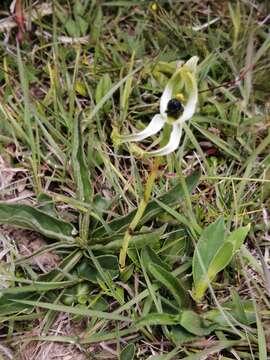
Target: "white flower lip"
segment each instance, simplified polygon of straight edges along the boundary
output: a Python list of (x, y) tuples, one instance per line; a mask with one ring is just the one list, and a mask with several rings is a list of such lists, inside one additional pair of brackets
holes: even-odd
[[(195, 75), (196, 73), (198, 57), (194, 56), (185, 63), (181, 64), (168, 82), (160, 99), (160, 114), (156, 114), (145, 129), (138, 133), (127, 135), (120, 135), (119, 138), (121, 142), (136, 141), (140, 141), (156, 134), (162, 129), (166, 122), (172, 124), (172, 129), (168, 143), (163, 147), (159, 149), (144, 153), (149, 156), (161, 156), (170, 154), (177, 149), (180, 143), (182, 132), (182, 124), (193, 116), (195, 112), (198, 99), (198, 89)], [(170, 119), (166, 112), (168, 103), (178, 93), (181, 88), (185, 92), (186, 102), (183, 106), (184, 109), (182, 114), (176, 119)]]
[(178, 147), (180, 143), (182, 132), (182, 125), (177, 123), (174, 123), (172, 126), (173, 128), (171, 132), (169, 141), (166, 146), (165, 146), (161, 148), (147, 153), (148, 156), (161, 156), (166, 155), (176, 150)]
[(140, 141), (155, 134), (161, 130), (165, 123), (165, 119), (160, 114), (156, 114), (146, 128), (140, 132), (134, 134), (126, 135), (121, 135), (120, 138), (122, 142), (131, 141)]

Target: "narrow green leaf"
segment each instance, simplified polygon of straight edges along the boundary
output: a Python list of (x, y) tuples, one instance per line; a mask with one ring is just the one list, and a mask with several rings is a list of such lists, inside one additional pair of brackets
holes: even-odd
[(80, 306), (82, 307), (74, 307), (62, 305), (48, 303), (36, 301), (20, 300), (12, 300), (14, 301), (22, 304), (29, 305), (35, 307), (39, 307), (51, 310), (73, 314), (91, 317), (96, 317), (96, 318), (112, 320), (125, 321), (131, 321), (130, 319), (124, 316), (119, 315), (112, 313), (108, 313), (100, 311), (95, 310), (91, 310), (86, 307)]
[[(98, 103), (99, 103), (103, 97), (107, 94), (112, 87), (112, 82), (110, 77), (108, 73), (107, 73), (103, 75), (103, 76), (100, 80), (96, 88), (95, 99), (97, 104)], [(110, 109), (111, 107), (111, 101), (108, 101), (104, 104), (103, 109), (106, 114)]]
[(228, 241), (232, 243), (233, 245), (233, 253), (240, 249), (240, 248), (244, 242), (245, 239), (250, 229), (250, 224), (246, 225), (248, 226), (242, 227), (241, 227), (235, 230), (227, 237), (225, 241), (227, 242)]
[(218, 353), (222, 350), (228, 348), (230, 348), (237, 345), (239, 342), (239, 340), (226, 340), (222, 341), (218, 341), (216, 345), (212, 346), (211, 347), (201, 351), (195, 353), (195, 354), (189, 355), (186, 357), (182, 359), (184, 360), (200, 360), (209, 358), (208, 354), (209, 355), (213, 354)]
[(43, 212), (28, 205), (18, 204), (10, 204), (0, 203), (0, 223), (12, 225), (17, 227), (31, 230), (36, 231), (49, 238), (61, 240), (71, 241), (73, 240), (73, 236), (77, 233), (75, 229), (71, 224), (64, 221), (56, 218)]
[(178, 315), (174, 315), (165, 313), (152, 313), (144, 316), (135, 322), (135, 326), (139, 328), (147, 326), (167, 325), (172, 325), (179, 324), (179, 320), (180, 320)]
[(87, 166), (86, 159), (84, 152), (84, 146), (82, 138), (81, 121), (81, 113), (79, 116), (75, 117), (74, 122), (73, 132), (72, 147), (72, 162), (73, 176), (75, 180), (78, 196), (79, 200), (87, 202), (90, 202), (92, 193), (92, 188), (89, 177), (89, 166)]
[(132, 76), (142, 68), (142, 65), (138, 67), (135, 70), (128, 74), (109, 90), (96, 105), (92, 111), (89, 116), (85, 121), (86, 122), (86, 126), (89, 125), (94, 117), (98, 113), (100, 109), (102, 109), (104, 105), (112, 96), (119, 88), (120, 86), (126, 82), (128, 78)]
[(173, 295), (177, 302), (180, 308), (182, 308), (186, 305), (187, 299), (187, 293), (178, 280), (173, 274), (156, 264), (152, 263), (148, 265), (148, 268), (150, 272), (155, 278), (157, 280), (163, 284)]
[(142, 251), (141, 258), (142, 256), (142, 260), (146, 269), (148, 269), (148, 266), (153, 263), (154, 264), (158, 265), (169, 272), (171, 271), (171, 269), (169, 265), (160, 259), (160, 258), (153, 249), (149, 246), (145, 246)]
[(259, 360), (266, 360), (270, 358), (267, 355), (267, 348), (265, 332), (263, 326), (256, 302), (254, 300), (254, 306), (256, 314), (257, 330), (258, 337), (259, 355)]
[[(177, 185), (167, 192), (159, 197), (158, 198), (162, 203), (167, 205), (172, 206), (178, 203), (184, 196), (184, 191), (181, 184), (177, 184)], [(109, 224), (111, 231), (116, 232), (120, 232), (125, 230), (128, 226), (134, 217), (138, 209), (135, 209), (127, 215), (116, 219), (110, 222)], [(140, 222), (140, 226), (153, 218), (155, 218), (159, 214), (163, 212), (163, 209), (157, 204), (155, 200), (153, 200), (148, 203), (143, 216)], [(189, 193), (194, 189), (198, 182), (200, 177), (200, 172), (196, 171), (185, 180)], [(95, 238), (95, 242), (99, 240), (103, 236), (107, 234), (104, 227), (98, 227), (93, 233), (93, 238)]]
[(236, 290), (233, 290), (232, 293), (232, 302), (233, 302), (237, 312), (238, 313), (238, 317), (242, 324), (248, 325), (248, 319), (245, 312), (244, 306), (240, 297)]
[(215, 144), (226, 153), (228, 154), (239, 161), (241, 161), (241, 157), (234, 148), (230, 147), (227, 143), (216, 135), (215, 135), (209, 131), (201, 127), (197, 124), (194, 121), (192, 124), (197, 130), (201, 132), (204, 136)]
[(155, 355), (150, 357), (149, 360), (169, 360), (176, 359), (176, 356), (180, 350), (178, 348), (174, 348), (173, 350), (168, 353), (161, 355)]
[[(83, 259), (81, 263), (77, 266), (76, 271), (77, 276), (82, 279), (84, 279), (96, 284), (98, 283), (98, 280), (102, 280), (102, 278), (98, 270), (94, 265), (92, 262), (87, 259)], [(96, 257), (97, 260), (104, 272), (108, 273), (112, 279), (113, 279), (118, 276), (119, 272), (118, 259), (116, 256), (112, 255), (101, 255)]]
[(43, 292), (68, 287), (73, 285), (77, 283), (78, 281), (76, 280), (74, 281), (54, 282), (33, 282), (33, 284), (24, 286), (16, 287), (5, 288), (0, 290), (0, 295), (7, 294), (15, 294), (31, 292)]
[[(242, 309), (239, 314), (239, 308), (235, 301), (231, 302), (227, 302), (222, 305), (223, 310), (227, 316), (229, 316), (233, 324), (235, 323), (233, 319), (235, 319), (239, 322), (243, 322), (243, 317), (242, 313), (244, 310), (245, 324), (250, 325), (256, 323), (256, 317), (252, 301), (248, 300), (241, 300), (241, 305)], [(219, 309), (215, 309), (207, 312), (202, 315), (206, 319), (216, 323), (223, 327), (228, 327), (228, 322), (223, 316)]]
[(135, 355), (135, 346), (132, 342), (131, 344), (128, 344), (121, 352), (120, 356), (120, 360), (133, 360)]
[[(93, 20), (91, 23), (91, 34), (90, 32), (91, 43), (96, 44), (98, 41), (102, 27), (102, 19), (103, 15), (102, 12), (102, 8), (101, 6), (97, 6), (96, 12), (95, 10), (93, 13)], [(96, 4), (98, 5), (98, 3)]]

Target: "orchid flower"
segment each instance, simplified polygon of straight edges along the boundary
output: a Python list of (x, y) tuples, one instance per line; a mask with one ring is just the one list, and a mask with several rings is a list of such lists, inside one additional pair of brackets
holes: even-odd
[(196, 72), (198, 57), (194, 56), (185, 63), (181, 63), (178, 67), (176, 71), (168, 82), (160, 99), (160, 113), (155, 115), (145, 129), (138, 133), (127, 135), (119, 135), (120, 142), (140, 141), (157, 133), (163, 128), (166, 123), (171, 125), (172, 129), (170, 135), (167, 145), (159, 149), (144, 153), (149, 156), (161, 156), (169, 154), (177, 149), (180, 143), (182, 132), (183, 123), (191, 118), (195, 111), (198, 98), (198, 91), (196, 79)]

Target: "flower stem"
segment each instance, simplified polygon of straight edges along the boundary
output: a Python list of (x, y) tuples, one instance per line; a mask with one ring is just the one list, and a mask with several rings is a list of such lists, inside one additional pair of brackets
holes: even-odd
[(129, 243), (134, 231), (141, 219), (143, 215), (151, 196), (154, 183), (158, 173), (159, 167), (162, 161), (162, 157), (155, 158), (153, 166), (149, 175), (146, 182), (144, 196), (139, 205), (136, 213), (133, 219), (129, 225), (125, 233), (122, 247), (120, 251), (119, 262), (120, 267), (120, 271), (125, 271), (126, 257)]

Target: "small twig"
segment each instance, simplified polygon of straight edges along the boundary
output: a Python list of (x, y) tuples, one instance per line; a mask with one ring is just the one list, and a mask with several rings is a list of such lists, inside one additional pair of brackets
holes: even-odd
[[(30, 15), (33, 21), (34, 20), (38, 19), (41, 17), (52, 14), (52, 4), (48, 3), (42, 3), (42, 4), (35, 6), (31, 11), (25, 11), (24, 15), (25, 21), (27, 20)], [(10, 31), (13, 28), (18, 27), (18, 23), (15, 19), (15, 16), (10, 16), (0, 20), (0, 32)]]
[(220, 17), (217, 17), (213, 19), (208, 22), (201, 25), (195, 26), (192, 27), (192, 30), (195, 31), (200, 31), (210, 26), (210, 25), (215, 23), (220, 20)]
[(247, 73), (253, 69), (254, 65), (252, 64), (247, 68), (245, 68), (241, 70), (239, 74), (235, 79), (225, 82), (222, 84), (218, 86), (209, 88), (208, 89), (200, 90), (199, 93), (202, 93), (215, 90), (223, 87), (230, 88), (228, 87), (236, 86), (240, 81), (244, 79)]

